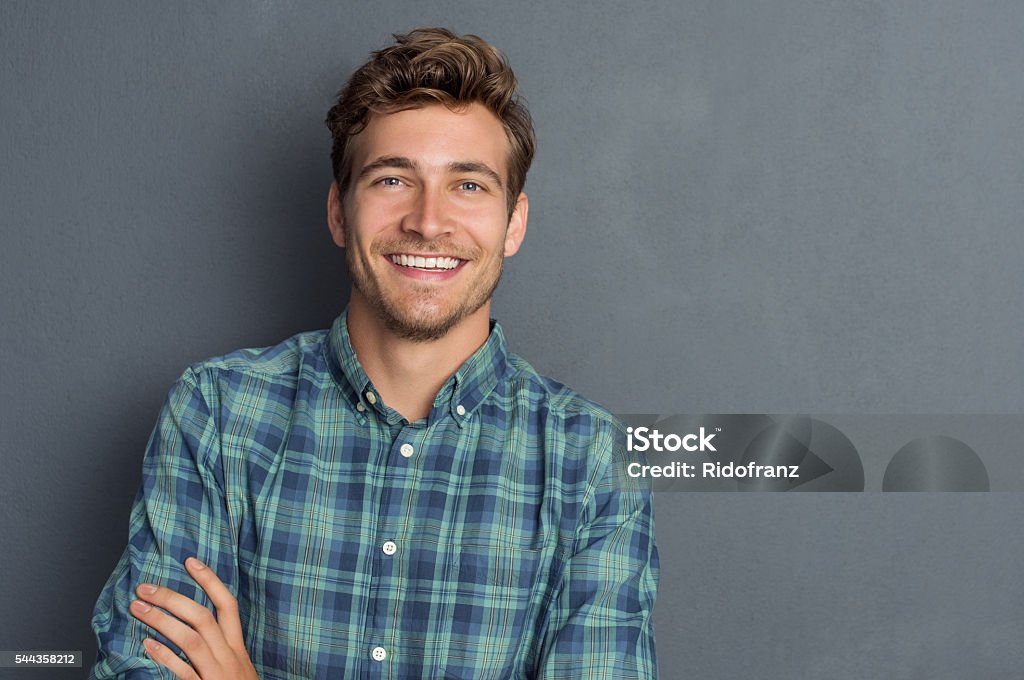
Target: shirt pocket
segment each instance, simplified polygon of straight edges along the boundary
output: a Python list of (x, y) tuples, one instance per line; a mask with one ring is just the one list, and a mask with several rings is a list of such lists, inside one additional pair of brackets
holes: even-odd
[(490, 545), (463, 545), (454, 551), (454, 572), (458, 574), (450, 614), (450, 641), (444, 678), (496, 678), (517, 677), (524, 647), (532, 638), (536, 629), (537, 599), (544, 590), (544, 579), (550, 557), (545, 550), (494, 544)]
[(514, 597), (529, 593), (536, 581), (541, 566), (543, 551), (539, 549), (497, 544), (490, 545), (464, 545), (459, 548), (455, 557), (458, 566), (459, 582), (473, 588), (493, 588), (501, 590), (505, 596)]

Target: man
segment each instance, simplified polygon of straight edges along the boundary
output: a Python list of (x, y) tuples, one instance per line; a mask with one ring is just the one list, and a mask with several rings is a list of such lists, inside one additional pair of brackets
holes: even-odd
[(328, 222), (335, 243), (344, 249), (353, 286), (348, 307), (329, 330), (300, 334), (273, 348), (237, 352), (191, 366), (172, 389), (145, 454), (143, 486), (132, 510), (129, 545), (99, 599), (93, 621), (101, 652), (92, 677), (167, 677), (164, 667), (180, 678), (651, 678), (656, 672), (651, 614), (658, 575), (649, 492), (622, 482), (623, 432), (608, 412), (536, 372), (508, 350), (500, 327), (489, 319), (490, 301), (506, 258), (518, 251), (526, 231), (528, 203), (522, 189), (535, 147), (529, 114), (518, 101), (515, 77), (499, 51), (475, 36), (458, 37), (443, 29), (421, 29), (402, 36), (356, 71), (328, 115), (335, 178), (328, 195)]

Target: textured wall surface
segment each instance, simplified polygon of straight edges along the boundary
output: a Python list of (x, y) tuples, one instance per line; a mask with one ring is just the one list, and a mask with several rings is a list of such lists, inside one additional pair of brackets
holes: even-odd
[[(6, 2), (0, 3), (0, 361), (1, 551), (0, 649), (95, 649), (88, 627), (92, 604), (125, 544), (128, 510), (139, 480), (142, 450), (166, 389), (190, 361), (328, 325), (348, 296), (342, 255), (330, 241), (323, 214), (330, 173), (324, 113), (350, 71), (394, 32), (431, 23), (485, 36), (510, 56), (536, 120), (540, 149), (527, 185), (531, 206), (527, 242), (508, 267), (494, 306), (515, 350), (542, 370), (621, 413), (1022, 413), (1024, 250), (1024, 6), (1017, 2), (675, 0), (549, 3), (383, 2)], [(662, 673), (665, 678), (1016, 678), (1024, 661), (1022, 494), (665, 494), (656, 498), (664, 577), (656, 617)]]

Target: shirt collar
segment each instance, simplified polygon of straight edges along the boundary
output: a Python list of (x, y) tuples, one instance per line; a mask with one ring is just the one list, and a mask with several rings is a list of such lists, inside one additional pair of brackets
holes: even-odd
[[(490, 331), (486, 342), (471, 355), (442, 387), (435, 399), (432, 411), (428, 418), (432, 421), (446, 412), (461, 426), (490, 394), (509, 369), (506, 339), (500, 326), (493, 318), (490, 322)], [(351, 344), (347, 323), (347, 308), (334, 322), (329, 332), (325, 351), (332, 376), (345, 395), (352, 408), (361, 413), (375, 411), (389, 421), (401, 419), (400, 415), (387, 407), (361, 365)]]

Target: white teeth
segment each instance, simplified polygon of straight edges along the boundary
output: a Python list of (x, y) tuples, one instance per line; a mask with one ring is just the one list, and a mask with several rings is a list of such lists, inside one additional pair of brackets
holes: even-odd
[(456, 268), (460, 264), (460, 259), (449, 257), (432, 257), (414, 256), (402, 254), (394, 254), (390, 256), (392, 262), (400, 266), (413, 267), (424, 269), (441, 269), (448, 270)]

